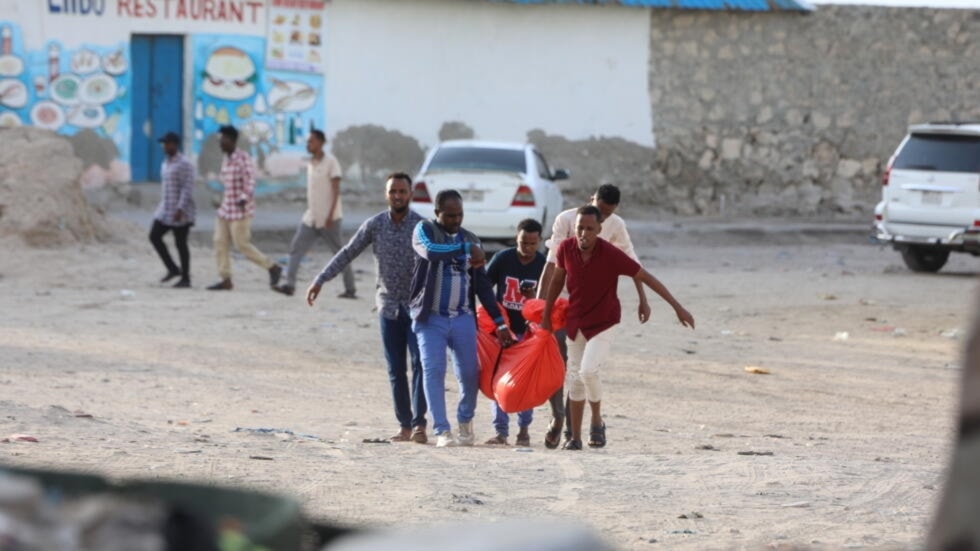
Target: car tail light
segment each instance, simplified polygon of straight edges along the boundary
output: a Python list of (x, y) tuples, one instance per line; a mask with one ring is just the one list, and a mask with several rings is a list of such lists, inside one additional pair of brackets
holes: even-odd
[(881, 221), (883, 220), (883, 216), (880, 214), (875, 214), (875, 220), (880, 222)]
[(894, 156), (889, 159), (888, 163), (884, 172), (882, 176), (882, 186), (887, 186), (889, 182), (890, 177), (890, 173), (894, 162)]
[(413, 197), (412, 201), (418, 203), (431, 203), (432, 201), (430, 196), (426, 185), (424, 181), (419, 181), (415, 183), (413, 191)]
[(973, 224), (973, 228), (980, 228), (980, 220), (974, 220)]
[(533, 192), (529, 186), (525, 185), (521, 185), (517, 190), (512, 201), (511, 206), (535, 206), (535, 200)]

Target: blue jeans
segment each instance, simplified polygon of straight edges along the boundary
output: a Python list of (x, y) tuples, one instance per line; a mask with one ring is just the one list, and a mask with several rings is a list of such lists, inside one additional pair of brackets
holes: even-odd
[(456, 317), (446, 317), (431, 312), (425, 321), (414, 320), (413, 329), (417, 337), (423, 369), (425, 395), (433, 420), (433, 431), (436, 435), (449, 431), (450, 427), (447, 417), (445, 399), (445, 380), (447, 364), (446, 348), (451, 349), (455, 375), (459, 385), (459, 401), (457, 409), (457, 420), (461, 423), (469, 422), (473, 419), (479, 390), (479, 379), (477, 359), (475, 317), (471, 314), (463, 314)]
[[(412, 329), (412, 321), (406, 308), (400, 306), (397, 318), (393, 320), (380, 316), (380, 327), (385, 356), (387, 363), (396, 418), (403, 429), (426, 425), (427, 404), (425, 398), (423, 386), (423, 370), (416, 337)], [(407, 352), (411, 355), (412, 381), (410, 392), (407, 376)]]
[[(509, 436), (509, 415), (499, 407), (496, 401), (491, 401), (491, 411), (494, 419), (492, 423), (495, 429), (496, 433), (505, 436)], [(523, 428), (527, 427), (531, 424), (533, 417), (533, 408), (518, 412), (518, 427)]]

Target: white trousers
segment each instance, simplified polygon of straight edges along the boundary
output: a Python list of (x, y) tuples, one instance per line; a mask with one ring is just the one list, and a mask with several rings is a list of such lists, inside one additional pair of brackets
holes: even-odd
[(601, 400), (601, 385), (599, 373), (602, 366), (607, 362), (617, 326), (613, 326), (588, 339), (579, 331), (575, 339), (568, 338), (567, 343), (568, 356), (565, 387), (569, 389), (569, 399), (579, 401), (587, 399), (591, 402), (597, 402)]

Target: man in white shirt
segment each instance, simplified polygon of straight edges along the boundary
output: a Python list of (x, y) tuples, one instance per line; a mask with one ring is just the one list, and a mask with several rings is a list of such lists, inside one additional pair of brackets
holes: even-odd
[[(321, 130), (313, 129), (310, 133), (307, 143), (307, 150), (312, 156), (307, 169), (307, 200), (308, 206), (292, 240), (285, 282), (272, 288), (276, 291), (288, 295), (294, 295), (298, 269), (302, 258), (310, 249), (318, 237), (322, 237), (335, 255), (344, 245), (341, 234), (342, 208), (340, 195), (341, 167), (337, 159), (331, 153), (323, 151), (327, 139)], [(343, 272), (344, 292), (337, 296), (341, 298), (357, 298), (352, 268), (348, 265)]]
[[(600, 237), (614, 245), (634, 260), (639, 262), (623, 219), (614, 213), (620, 202), (620, 190), (613, 184), (602, 184), (590, 198), (589, 204), (596, 206), (602, 215)], [(549, 289), (556, 262), (556, 251), (560, 242), (575, 235), (575, 226), (578, 207), (561, 212), (553, 223), (551, 238), (545, 242), (548, 249), (547, 260), (538, 285), (538, 298), (545, 298), (544, 292)], [(545, 438), (545, 446), (551, 449), (557, 448), (566, 416), (564, 388), (559, 388), (549, 399), (553, 417)], [(639, 298), (638, 317), (641, 323), (647, 322), (651, 311), (642, 282), (635, 282)], [(564, 329), (554, 332), (563, 358), (567, 362), (567, 352)], [(565, 434), (567, 440), (570, 436), (570, 432), (566, 427)]]

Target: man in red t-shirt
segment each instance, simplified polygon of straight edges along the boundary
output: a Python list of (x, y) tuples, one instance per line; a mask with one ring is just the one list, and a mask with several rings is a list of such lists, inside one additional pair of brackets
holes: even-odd
[(581, 430), (586, 398), (590, 404), (592, 414), (589, 445), (593, 447), (602, 447), (606, 444), (605, 427), (601, 414), (601, 390), (599, 371), (610, 350), (616, 327), (621, 320), (621, 309), (617, 294), (618, 278), (625, 275), (647, 286), (673, 307), (682, 325), (694, 328), (694, 318), (671, 294), (665, 286), (639, 264), (617, 248), (599, 237), (601, 212), (590, 204), (577, 210), (575, 237), (566, 239), (558, 245), (555, 269), (547, 292), (541, 327), (550, 331), (551, 310), (555, 301), (567, 283), (569, 298), (565, 328), (568, 336), (568, 361), (565, 386), (569, 389), (572, 437), (564, 444), (564, 449), (582, 450)]

